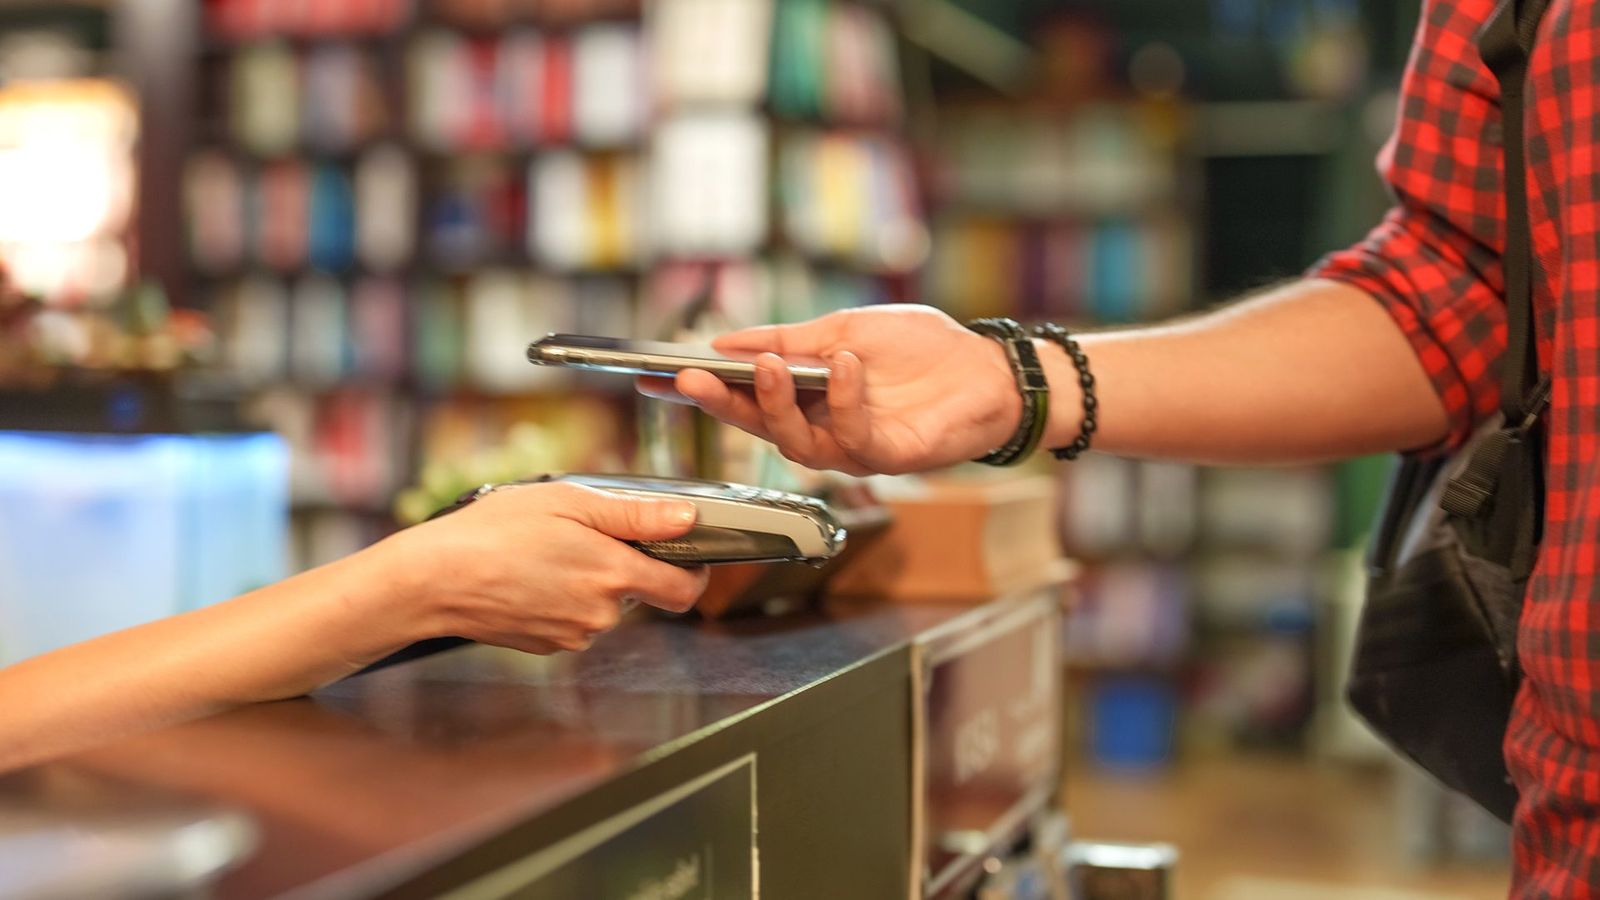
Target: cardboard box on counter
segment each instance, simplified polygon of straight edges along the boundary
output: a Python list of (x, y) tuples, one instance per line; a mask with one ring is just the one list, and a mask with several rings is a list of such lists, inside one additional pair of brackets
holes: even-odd
[(999, 480), (932, 480), (921, 493), (885, 499), (894, 517), (887, 533), (857, 554), (827, 583), (828, 600), (886, 600), (925, 603), (974, 603), (1068, 579), (1074, 567), (1063, 557), (1055, 515), (1056, 480), (1043, 476)]

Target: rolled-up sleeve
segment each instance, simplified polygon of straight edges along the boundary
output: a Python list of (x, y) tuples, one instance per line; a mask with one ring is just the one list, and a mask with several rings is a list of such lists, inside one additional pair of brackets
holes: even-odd
[(1360, 244), (1324, 257), (1306, 275), (1342, 282), (1366, 292), (1383, 305), (1413, 347), (1449, 415), (1450, 430), (1443, 447), (1456, 447), (1470, 435), (1475, 425), (1498, 409), (1498, 365), (1506, 343), (1501, 259), (1504, 215), (1497, 83), (1481, 62), (1473, 43), (1474, 30), (1485, 16), (1485, 2), (1441, 2), (1426, 5), (1402, 86), (1397, 128), (1379, 155), (1378, 167), (1396, 204)]

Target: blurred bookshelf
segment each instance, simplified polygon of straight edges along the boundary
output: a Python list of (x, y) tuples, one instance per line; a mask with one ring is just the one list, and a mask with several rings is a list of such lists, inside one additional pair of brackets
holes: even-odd
[(398, 489), (500, 451), (519, 422), (545, 427), (555, 466), (620, 467), (638, 450), (630, 385), (529, 366), (523, 352), (527, 341), (553, 330), (656, 338), (790, 319), (907, 294), (928, 247), (916, 178), (904, 139), (895, 11), (890, 6), (849, 0), (732, 0), (269, 3), (218, 0), (201, 4), (195, 64), (198, 118), (183, 183), (190, 296), (215, 317), (225, 370), (251, 387), (260, 418), (291, 438), (302, 563), (313, 564), (360, 547), (394, 527), (389, 512)]
[[(1121, 0), (1070, 5), (953, 2), (1001, 47), (1011, 41), (1016, 59), (984, 69), (961, 66), (962, 53), (932, 51), (918, 80), (927, 90), (917, 128), (926, 161), (932, 252), (922, 280), (924, 296), (959, 317), (999, 314), (1097, 329), (1178, 317), (1303, 270), (1321, 253), (1356, 240), (1387, 204), (1371, 167), (1415, 15), (1355, 2), (1178, 4)], [(1337, 467), (1222, 469), (1092, 456), (1059, 469), (1061, 531), (1069, 554), (1086, 562), (1079, 599), (1067, 622), (1066, 647), (1077, 693), (1075, 739), (1091, 758), (1113, 769), (1160, 770), (1185, 749), (1249, 746), (1312, 751), (1338, 698), (1340, 638), (1351, 622), (1350, 579), (1359, 577), (1359, 547), (1388, 472), (1383, 458)]]

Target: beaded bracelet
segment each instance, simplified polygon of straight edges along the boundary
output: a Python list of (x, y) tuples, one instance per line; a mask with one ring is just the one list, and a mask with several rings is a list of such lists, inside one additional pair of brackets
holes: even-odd
[(1073, 461), (1089, 449), (1093, 435), (1097, 429), (1097, 414), (1098, 402), (1095, 392), (1095, 380), (1090, 370), (1087, 357), (1079, 344), (1064, 327), (1053, 323), (1045, 323), (1036, 327), (1035, 332), (1039, 337), (1057, 344), (1065, 350), (1078, 373), (1082, 396), (1083, 415), (1079, 435), (1066, 447), (1054, 448), (1050, 451), (1057, 459)]

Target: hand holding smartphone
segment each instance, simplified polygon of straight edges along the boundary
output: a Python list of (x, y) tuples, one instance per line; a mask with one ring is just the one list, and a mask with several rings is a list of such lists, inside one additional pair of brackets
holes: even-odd
[[(756, 353), (746, 358), (721, 353), (703, 345), (651, 342), (617, 338), (562, 334), (551, 334), (529, 345), (527, 357), (534, 364), (623, 374), (669, 378), (686, 369), (704, 370), (726, 382), (746, 385), (754, 383)], [(826, 361), (818, 359), (785, 358), (798, 390), (822, 391), (827, 387), (829, 371)]]

